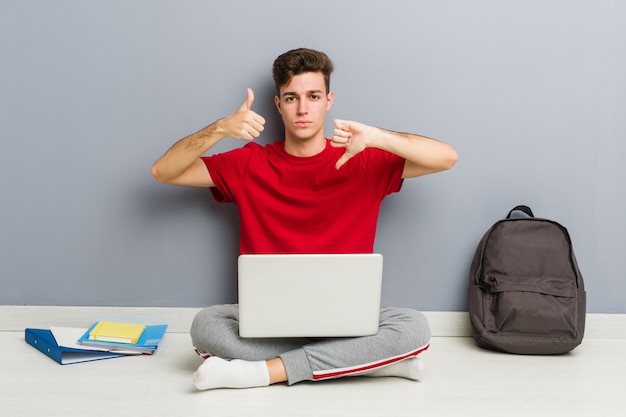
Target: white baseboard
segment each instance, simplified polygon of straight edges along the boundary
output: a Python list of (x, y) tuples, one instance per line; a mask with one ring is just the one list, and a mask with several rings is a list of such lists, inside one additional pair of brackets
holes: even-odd
[[(87, 327), (97, 320), (124, 321), (134, 321), (149, 324), (168, 323), (168, 332), (175, 333), (188, 333), (193, 317), (201, 308), (124, 307), (40, 306), (0, 306), (0, 331), (23, 331), (26, 327), (41, 328), (48, 328), (52, 326), (77, 327)], [(471, 328), (467, 312), (445, 312), (425, 311), (424, 313), (429, 321), (433, 337), (466, 337), (471, 336)], [(585, 338), (626, 339), (626, 314), (588, 314), (586, 318)]]
[(0, 306), (0, 331), (20, 331), (28, 327), (37, 328), (48, 328), (52, 326), (75, 327), (87, 327), (99, 320), (131, 322), (139, 322), (147, 324), (168, 324), (168, 332), (175, 333), (181, 333), (188, 332), (193, 318), (200, 308), (125, 307), (61, 306)]

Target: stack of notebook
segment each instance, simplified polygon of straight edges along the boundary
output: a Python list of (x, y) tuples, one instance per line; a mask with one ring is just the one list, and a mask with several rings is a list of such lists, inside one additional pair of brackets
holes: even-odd
[(167, 325), (147, 325), (141, 324), (100, 321), (95, 323), (87, 330), (83, 329), (59, 327), (53, 327), (49, 330), (45, 329), (35, 329), (29, 328), (25, 330), (25, 341), (60, 364), (67, 364), (126, 356), (130, 355), (151, 354), (155, 352), (167, 328)]
[(95, 323), (78, 339), (78, 343), (87, 346), (106, 348), (112, 351), (134, 351), (148, 354), (152, 354), (156, 350), (161, 339), (168, 325), (154, 325), (150, 326), (141, 324), (137, 324), (101, 321)]

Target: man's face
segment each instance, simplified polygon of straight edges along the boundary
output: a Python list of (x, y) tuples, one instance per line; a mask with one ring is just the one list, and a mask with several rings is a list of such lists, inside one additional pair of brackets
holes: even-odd
[(323, 75), (321, 72), (307, 72), (293, 77), (288, 84), (280, 88), (280, 96), (275, 97), (275, 103), (282, 117), (285, 127), (286, 139), (303, 141), (316, 137), (324, 138), (324, 123), (327, 111), (331, 108), (333, 100), (333, 92), (327, 93)]

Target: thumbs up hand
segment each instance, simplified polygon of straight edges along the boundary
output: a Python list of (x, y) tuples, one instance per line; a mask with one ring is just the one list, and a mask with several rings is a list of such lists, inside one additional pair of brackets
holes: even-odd
[(223, 119), (221, 125), (224, 130), (224, 136), (231, 137), (237, 139), (252, 140), (258, 137), (264, 129), (265, 120), (263, 117), (251, 110), (252, 105), (254, 101), (254, 94), (252, 88), (247, 88), (247, 98), (235, 113)]

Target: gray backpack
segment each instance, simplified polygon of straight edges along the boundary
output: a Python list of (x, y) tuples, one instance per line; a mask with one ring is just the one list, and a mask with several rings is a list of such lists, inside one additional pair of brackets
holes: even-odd
[[(545, 219), (535, 218), (529, 207), (521, 205), (512, 209), (504, 220), (497, 221), (484, 235), (478, 245), (470, 269), (470, 281), (468, 293), (468, 307), (474, 341), (481, 347), (516, 354), (558, 354), (570, 351), (581, 343), (584, 332), (586, 308), (586, 295), (582, 277), (576, 261), (568, 231), (560, 223)], [(521, 211), (528, 216), (511, 217), (514, 211)]]

